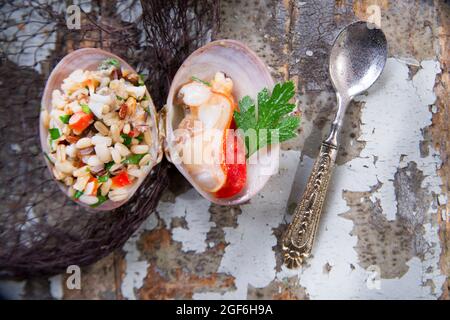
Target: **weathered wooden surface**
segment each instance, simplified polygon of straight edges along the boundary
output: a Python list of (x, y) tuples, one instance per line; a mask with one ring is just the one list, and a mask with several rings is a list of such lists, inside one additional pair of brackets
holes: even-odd
[[(177, 175), (161, 201), (158, 209), (122, 249), (82, 271), (81, 290), (67, 290), (64, 276), (15, 282), (1, 282), (0, 288), (7, 296), (27, 298), (100, 299), (256, 298), (285, 299), (332, 298), (391, 298), (448, 299), (449, 232), (448, 205), (450, 168), (449, 163), (449, 35), (450, 7), (442, 1), (269, 1), (223, 1), (221, 37), (243, 40), (266, 61), (277, 80), (292, 79), (297, 83), (299, 107), (303, 115), (299, 138), (284, 145), (281, 157), (279, 174), (273, 177), (263, 191), (248, 203), (234, 207), (219, 207), (204, 200)], [(279, 242), (294, 205), (301, 193), (322, 139), (327, 131), (335, 108), (335, 98), (327, 73), (328, 50), (337, 32), (350, 21), (367, 18), (372, 12), (372, 5), (378, 5), (381, 11), (381, 25), (389, 41), (389, 58), (381, 80), (349, 108), (342, 138), (342, 145), (312, 259), (301, 269), (292, 272), (282, 265)]]

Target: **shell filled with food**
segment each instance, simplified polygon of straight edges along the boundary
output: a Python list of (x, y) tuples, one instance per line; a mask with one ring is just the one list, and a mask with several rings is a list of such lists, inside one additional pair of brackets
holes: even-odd
[(154, 105), (140, 75), (121, 58), (103, 50), (92, 48), (86, 48), (74, 51), (62, 59), (52, 72), (48, 80), (43, 94), (40, 119), (40, 133), (41, 145), (53, 178), (57, 181), (62, 191), (79, 204), (102, 210), (111, 210), (125, 203), (131, 197), (160, 158), (160, 146), (158, 137), (157, 116)]
[(180, 67), (174, 78), (168, 95), (165, 125), (166, 129), (166, 154), (179, 170), (201, 195), (212, 202), (223, 205), (239, 204), (248, 200), (262, 188), (278, 167), (279, 144), (274, 144), (246, 159), (243, 137), (236, 132), (236, 124), (233, 117), (235, 112), (239, 110), (239, 101), (246, 96), (256, 99), (259, 92), (264, 88), (273, 89), (274, 82), (265, 64), (245, 44), (232, 40), (219, 40), (210, 43), (191, 54)]

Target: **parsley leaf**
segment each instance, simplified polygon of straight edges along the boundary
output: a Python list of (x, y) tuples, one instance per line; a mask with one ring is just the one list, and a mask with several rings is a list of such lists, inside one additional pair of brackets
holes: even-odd
[(51, 139), (54, 140), (58, 139), (61, 135), (59, 129), (57, 128), (50, 128), (49, 131)]
[(132, 137), (128, 136), (130, 135), (124, 134), (122, 132), (121, 136), (123, 139), (124, 140), (123, 144), (128, 147), (130, 147), (132, 142)]
[(139, 164), (140, 160), (147, 154), (134, 154), (127, 156), (128, 157), (121, 162), (124, 164)]
[(98, 181), (101, 182), (107, 182), (107, 181), (109, 178), (109, 173), (104, 174), (106, 175), (100, 176), (98, 177)]
[(80, 191), (77, 190), (74, 195), (74, 197), (73, 195), (74, 199), (79, 199), (83, 193), (84, 192)]
[(71, 115), (69, 115), (65, 114), (67, 115), (63, 115), (58, 118), (65, 124), (68, 124), (71, 117)]
[(140, 86), (144, 86), (145, 84), (145, 75), (141, 74), (139, 74), (138, 77), (139, 77), (138, 81), (138, 85)]
[[(294, 85), (292, 81), (276, 84), (271, 94), (266, 88), (259, 92), (257, 98), (258, 102), (257, 106), (249, 96), (246, 96), (239, 101), (239, 111), (234, 111), (234, 117), (237, 127), (242, 130), (245, 136), (245, 142), (247, 153), (247, 158), (261, 148), (274, 142), (282, 142), (290, 139), (296, 136), (296, 130), (300, 123), (300, 117), (288, 115), (296, 106), (288, 101), (295, 95)], [(253, 138), (250, 131), (254, 132)]]
[(114, 161), (113, 161), (106, 163), (104, 169), (109, 171), (114, 164)]

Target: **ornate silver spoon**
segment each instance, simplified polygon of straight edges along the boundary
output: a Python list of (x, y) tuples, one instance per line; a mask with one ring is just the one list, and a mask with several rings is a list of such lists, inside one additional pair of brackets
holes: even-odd
[(315, 163), (301, 200), (294, 212), (293, 219), (282, 239), (282, 247), (285, 264), (290, 268), (297, 268), (310, 255), (312, 248), (327, 190), (338, 149), (338, 137), (343, 121), (346, 109), (353, 97), (368, 89), (379, 77), (384, 67), (387, 57), (387, 42), (383, 32), (364, 21), (358, 21), (349, 25), (340, 32), (335, 41), (330, 53), (329, 70), (331, 80), (336, 91), (338, 109), (328, 137), (322, 142), (320, 153)]

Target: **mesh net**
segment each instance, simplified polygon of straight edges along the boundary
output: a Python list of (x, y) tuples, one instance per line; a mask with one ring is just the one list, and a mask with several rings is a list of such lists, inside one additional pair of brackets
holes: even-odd
[(0, 277), (46, 275), (63, 271), (69, 265), (75, 264), (81, 266), (94, 262), (122, 245), (138, 227), (154, 210), (161, 194), (168, 182), (168, 172), (170, 165), (164, 160), (155, 168), (128, 203), (111, 212), (98, 212), (82, 208), (62, 194), (46, 168), (39, 141), (38, 124), (41, 97), (46, 80), (52, 69), (64, 55), (73, 50), (83, 47), (99, 47), (119, 55), (138, 71), (148, 75), (146, 84), (157, 107), (164, 104), (171, 80), (177, 69), (190, 52), (209, 41), (217, 31), (219, 18), (219, 2), (212, 0), (192, 0), (108, 1), (98, 0), (74, 2), (80, 10), (80, 29), (69, 30), (67, 26), (68, 5), (60, 1), (2, 1), (0, 8), (0, 130), (1, 139), (0, 152)]

